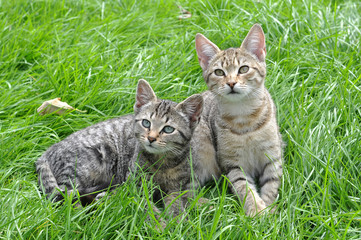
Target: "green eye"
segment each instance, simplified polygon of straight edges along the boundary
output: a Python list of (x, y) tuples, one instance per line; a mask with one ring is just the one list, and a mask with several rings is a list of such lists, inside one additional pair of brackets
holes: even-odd
[(239, 73), (242, 74), (247, 73), (249, 71), (249, 67), (247, 66), (241, 66), (239, 70)]
[(150, 128), (151, 124), (150, 121), (149, 121), (145, 119), (143, 119), (142, 122), (143, 127), (148, 128)]
[(169, 126), (165, 126), (163, 129), (163, 132), (168, 133), (168, 134), (173, 132), (175, 129), (173, 127)]
[(220, 69), (217, 69), (214, 71), (215, 75), (220, 76), (225, 76), (225, 75), (224, 71)]

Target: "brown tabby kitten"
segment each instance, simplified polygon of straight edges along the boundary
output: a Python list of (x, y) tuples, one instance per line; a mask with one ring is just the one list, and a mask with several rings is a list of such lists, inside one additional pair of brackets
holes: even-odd
[[(39, 182), (48, 196), (54, 196), (56, 201), (61, 199), (62, 195), (59, 191), (63, 192), (67, 189), (71, 192), (74, 186), (81, 195), (91, 193), (98, 190), (103, 190), (111, 184), (114, 186), (125, 182), (131, 172), (135, 171), (139, 165), (154, 181), (165, 195), (165, 204), (169, 205), (178, 195), (178, 191), (192, 189), (191, 167), (189, 159), (190, 153), (190, 143), (194, 130), (198, 124), (203, 105), (203, 98), (197, 94), (190, 97), (178, 104), (171, 101), (158, 99), (149, 84), (144, 80), (139, 80), (134, 108), (135, 114), (120, 117), (101, 122), (76, 132), (72, 134), (60, 142), (53, 145), (37, 160), (36, 167), (39, 178)], [(176, 215), (183, 210), (187, 196), (186, 194), (174, 202), (170, 209)], [(86, 199), (86, 202), (92, 201), (95, 196), (99, 198), (104, 192), (96, 196), (96, 194), (89, 195), (91, 199)], [(193, 169), (196, 173), (202, 164), (196, 164)]]
[(217, 160), (222, 171), (226, 175), (233, 185), (232, 191), (240, 197), (247, 215), (253, 216), (274, 202), (278, 195), (278, 190), (282, 173), (282, 141), (276, 119), (276, 109), (269, 93), (264, 85), (266, 73), (266, 65), (265, 60), (266, 50), (264, 33), (260, 25), (256, 24), (252, 27), (240, 48), (230, 48), (223, 51), (201, 34), (196, 34), (196, 48), (200, 64), (203, 70), (203, 76), (210, 91), (204, 92), (205, 110), (203, 114), (207, 116), (212, 126), (217, 155)]

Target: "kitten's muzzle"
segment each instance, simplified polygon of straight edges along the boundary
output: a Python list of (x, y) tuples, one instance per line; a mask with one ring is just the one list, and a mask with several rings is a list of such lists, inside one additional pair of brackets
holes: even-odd
[(237, 94), (240, 92), (236, 91), (235, 86), (237, 83), (238, 82), (228, 82), (225, 84), (227, 84), (229, 88), (229, 92), (226, 94)]

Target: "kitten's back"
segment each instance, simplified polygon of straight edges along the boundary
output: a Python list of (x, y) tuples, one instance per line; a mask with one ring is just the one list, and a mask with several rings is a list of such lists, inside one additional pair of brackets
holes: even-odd
[(39, 175), (39, 184), (44, 187), (45, 194), (49, 194), (58, 188), (64, 191), (65, 187), (71, 189), (75, 186), (81, 186), (83, 193), (88, 193), (87, 188), (94, 190), (94, 187), (113, 181), (113, 183), (120, 183), (124, 181), (129, 172), (129, 159), (134, 153), (135, 149), (131, 147), (126, 148), (125, 145), (134, 146), (135, 140), (132, 134), (132, 129), (128, 127), (133, 124), (133, 115), (127, 115), (122, 117), (107, 120), (88, 127), (78, 131), (70, 135), (66, 138), (50, 147), (36, 162), (36, 168)]

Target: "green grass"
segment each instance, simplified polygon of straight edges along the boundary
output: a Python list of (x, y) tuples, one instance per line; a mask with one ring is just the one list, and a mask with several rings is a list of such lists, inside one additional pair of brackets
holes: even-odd
[[(358, 0), (348, 1), (313, 1), (309, 0), (263, 1), (205, 1), (176, 1), (146, 0), (108, 1), (92, 0), (44, 1), (13, 0), (0, 2), (0, 239), (163, 239), (361, 239), (361, 132), (361, 55), (360, 50), (361, 30), (361, 4)], [(116, 194), (105, 198), (93, 206), (82, 209), (74, 209), (69, 201), (59, 205), (48, 202), (38, 189), (34, 163), (47, 148), (77, 130), (106, 119), (132, 112), (136, 82), (141, 78), (148, 80), (159, 97), (180, 101), (193, 94), (206, 90), (194, 46), (194, 37), (197, 32), (202, 33), (222, 48), (238, 47), (253, 23), (261, 23), (266, 34), (268, 75), (266, 83), (278, 108), (278, 121), (286, 145), (284, 155), (284, 173), (276, 214), (252, 218), (246, 217), (236, 197), (226, 191), (226, 183), (221, 181), (199, 191), (210, 199), (210, 206), (192, 207), (187, 212), (189, 220), (172, 221), (162, 233), (158, 231), (152, 214), (146, 212), (150, 192), (140, 191), (132, 180), (123, 185)], [(79, 109), (87, 110), (86, 114), (75, 112), (62, 116), (53, 115), (39, 116), (36, 111), (42, 102), (57, 97)], [(193, 13), (190, 19), (178, 20), (178, 3)]]

